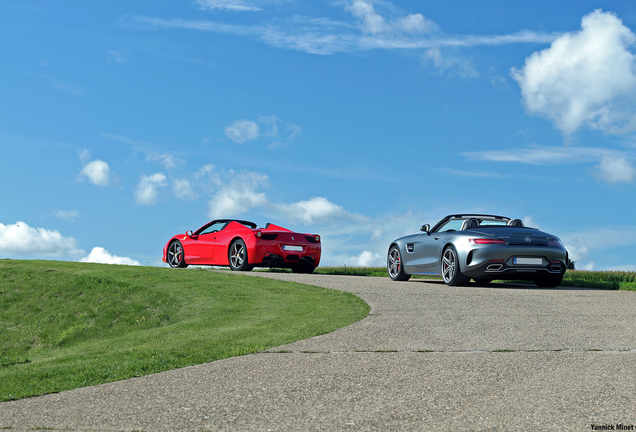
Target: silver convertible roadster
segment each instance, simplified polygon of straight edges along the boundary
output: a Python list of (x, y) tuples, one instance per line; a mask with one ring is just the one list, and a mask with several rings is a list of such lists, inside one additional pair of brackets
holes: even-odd
[(559, 238), (533, 228), (525, 227), (521, 220), (491, 215), (466, 214), (446, 216), (431, 229), (428, 224), (419, 228), (422, 232), (397, 239), (389, 246), (387, 267), (390, 278), (396, 281), (406, 281), (414, 274), (438, 273), (447, 285), (458, 286), (466, 284), (473, 278), (477, 284), (489, 284), (493, 279), (529, 280), (541, 287), (556, 287), (561, 283), (566, 269), (568, 253)]

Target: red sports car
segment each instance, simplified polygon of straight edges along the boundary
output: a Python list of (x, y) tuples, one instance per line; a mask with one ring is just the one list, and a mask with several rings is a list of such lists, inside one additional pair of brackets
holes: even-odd
[(296, 233), (281, 227), (268, 223), (265, 228), (257, 228), (257, 224), (247, 221), (230, 219), (212, 220), (194, 232), (190, 231), (172, 237), (163, 248), (163, 260), (173, 268), (191, 265), (210, 265), (227, 266), (236, 271), (249, 271), (256, 267), (267, 267), (290, 268), (297, 273), (312, 273), (319, 264), (321, 253), (320, 235)]

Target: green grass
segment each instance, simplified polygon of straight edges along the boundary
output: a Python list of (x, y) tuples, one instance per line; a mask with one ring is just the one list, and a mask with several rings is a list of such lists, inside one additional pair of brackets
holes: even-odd
[(0, 260), (0, 401), (4, 401), (98, 384), (251, 353), (329, 332), (352, 323), (366, 316), (370, 309), (366, 303), (352, 294), (294, 283), (193, 269), (177, 270), (162, 268), (47, 261)]
[(636, 291), (636, 272), (606, 271), (590, 271), (568, 270), (561, 285), (564, 286), (573, 286), (619, 290), (625, 290)]

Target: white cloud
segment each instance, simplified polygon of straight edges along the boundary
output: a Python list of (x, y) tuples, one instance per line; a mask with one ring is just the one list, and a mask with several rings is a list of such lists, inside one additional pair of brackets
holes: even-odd
[(268, 178), (266, 175), (254, 172), (250, 172), (237, 174), (232, 171), (229, 172), (230, 179), (227, 183), (222, 182), (218, 176), (218, 189), (209, 202), (209, 206), (208, 216), (213, 219), (228, 217), (237, 217), (242, 214), (255, 207), (265, 206), (268, 202), (264, 192), (257, 192), (257, 189), (267, 185)]
[(369, 218), (361, 215), (345, 211), (342, 206), (330, 202), (327, 198), (321, 197), (315, 197), (309, 200), (296, 202), (291, 204), (277, 204), (275, 207), (282, 217), (294, 223), (301, 223), (305, 225), (320, 225), (330, 223), (340, 224), (344, 222), (356, 223), (369, 223)]
[(620, 266), (616, 266), (608, 267), (604, 268), (603, 271), (613, 271), (632, 272), (636, 272), (636, 265), (618, 265)]
[(218, 10), (245, 11), (258, 11), (262, 9), (255, 5), (245, 1), (241, 0), (197, 0), (197, 2), (201, 8), (201, 9)]
[(560, 236), (565, 246), (569, 253), (571, 260), (577, 262), (577, 269), (592, 270), (596, 264), (592, 261), (588, 261), (590, 252), (604, 250), (617, 247), (636, 247), (636, 226), (625, 225), (605, 228), (593, 229), (586, 231), (568, 233)]
[(384, 18), (375, 12), (374, 6), (371, 2), (363, 0), (355, 0), (349, 5), (345, 7), (354, 17), (359, 18), (362, 22), (362, 27), (364, 31), (373, 34), (388, 31), (389, 27)]
[(415, 34), (420, 33), (428, 33), (436, 31), (439, 29), (438, 25), (432, 21), (427, 19), (421, 14), (411, 14), (403, 18), (398, 19), (396, 23), (396, 27), (401, 30), (407, 33)]
[(134, 265), (138, 266), (141, 264), (139, 262), (130, 258), (126, 257), (121, 257), (114, 255), (110, 254), (107, 250), (101, 247), (94, 247), (88, 256), (81, 259), (80, 258), (80, 262), (94, 263), (113, 264)]
[(375, 267), (382, 266), (386, 264), (386, 257), (377, 253), (365, 250), (357, 256), (350, 257), (349, 259), (345, 260), (345, 264), (349, 266), (362, 267)]
[(442, 50), (441, 47), (432, 47), (426, 50), (422, 58), (422, 63), (425, 65), (431, 61), (441, 74), (446, 72), (452, 76), (455, 75), (465, 79), (470, 78), (475, 78), (479, 77), (479, 73), (469, 60), (462, 57), (449, 55), (448, 53), (442, 54)]
[(585, 147), (553, 147), (533, 146), (533, 147), (496, 150), (490, 150), (475, 152), (464, 152), (460, 154), (470, 160), (482, 160), (498, 162), (514, 162), (538, 165), (568, 164), (596, 162), (607, 156), (616, 157), (628, 157), (627, 153), (609, 149)]
[(124, 63), (128, 61), (129, 56), (128, 52), (124, 50), (124, 51), (109, 50), (108, 55), (109, 61), (117, 63)]
[(259, 127), (257, 123), (253, 121), (249, 120), (242, 119), (234, 122), (230, 125), (226, 127), (225, 132), (226, 136), (233, 141), (239, 144), (249, 141), (253, 140), (259, 137)]
[(137, 204), (148, 205), (152, 205), (156, 204), (158, 197), (158, 189), (166, 186), (166, 176), (161, 173), (156, 173), (149, 176), (142, 175), (137, 188), (135, 192), (135, 196)]
[(603, 156), (599, 164), (596, 168), (596, 176), (603, 181), (610, 183), (629, 183), (633, 182), (636, 175), (636, 170), (630, 162), (626, 158), (611, 156)]
[(55, 211), (55, 216), (61, 219), (63, 219), (71, 222), (76, 219), (80, 217), (80, 213), (78, 211), (74, 210), (66, 211), (59, 210)]
[(538, 223), (536, 222), (532, 216), (525, 216), (522, 220), (524, 226), (533, 228), (540, 229), (540, 227)]
[(77, 240), (71, 237), (65, 237), (55, 230), (49, 230), (42, 228), (33, 228), (23, 222), (16, 222), (16, 224), (11, 224), (5, 225), (0, 222), (0, 256), (12, 257), (19, 256), (44, 256), (57, 257), (74, 256), (85, 252), (79, 248)]
[(635, 58), (628, 48), (636, 43), (636, 37), (615, 14), (598, 9), (582, 18), (581, 31), (565, 34), (557, 38), (549, 48), (531, 55), (520, 70), (512, 69), (512, 76), (520, 85), (525, 105), (530, 113), (538, 114), (551, 119), (564, 134), (571, 134), (584, 125), (612, 133), (623, 133), (636, 129), (636, 108), (633, 103), (636, 87), (636, 78), (634, 74)]
[(85, 164), (80, 173), (80, 178), (83, 177), (87, 178), (90, 182), (98, 186), (107, 186), (110, 182), (110, 169), (109, 165), (105, 162), (101, 160), (95, 160)]
[[(362, 50), (383, 49), (420, 50), (435, 47), (460, 47), (487, 46), (522, 43), (550, 43), (558, 36), (525, 30), (505, 35), (463, 35), (448, 37), (438, 32), (438, 26), (420, 14), (411, 14), (388, 21), (376, 11), (374, 5), (367, 1), (356, 0), (347, 4), (346, 8), (358, 21), (360, 25), (353, 25), (347, 22), (338, 22), (325, 18), (294, 17), (280, 26), (274, 24), (245, 26), (206, 21), (196, 21), (180, 19), (167, 20), (155, 17), (139, 16), (125, 16), (119, 20), (119, 25), (143, 30), (161, 28), (178, 28), (198, 31), (213, 32), (256, 38), (271, 46), (321, 55), (327, 55), (342, 52), (353, 52)], [(343, 3), (333, 1), (334, 5)], [(387, 4), (377, 2), (373, 4)]]
[(150, 151), (152, 152), (147, 153), (146, 158), (147, 161), (158, 161), (163, 164), (166, 169), (170, 169), (175, 168), (178, 162), (184, 162), (181, 160), (177, 159), (172, 155), (166, 153), (162, 154)]
[(187, 179), (173, 179), (173, 191), (176, 197), (183, 200), (193, 200), (198, 198), (198, 194), (193, 190), (191, 184)]

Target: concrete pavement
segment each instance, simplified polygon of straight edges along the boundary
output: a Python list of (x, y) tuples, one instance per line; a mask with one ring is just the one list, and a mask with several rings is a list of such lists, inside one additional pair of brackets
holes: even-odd
[(133, 430), (156, 431), (248, 430), (277, 431), (300, 430), (525, 430), (594, 430), (591, 425), (636, 425), (636, 292), (565, 288), (547, 289), (496, 284), (490, 287), (448, 287), (438, 282), (415, 280), (400, 283), (381, 278), (252, 272), (243, 277), (267, 277), (350, 291), (362, 297), (373, 309), (364, 320), (329, 334), (275, 348), (266, 352), (83, 389), (0, 404), (0, 427), (27, 430), (46, 428), (70, 430)]

